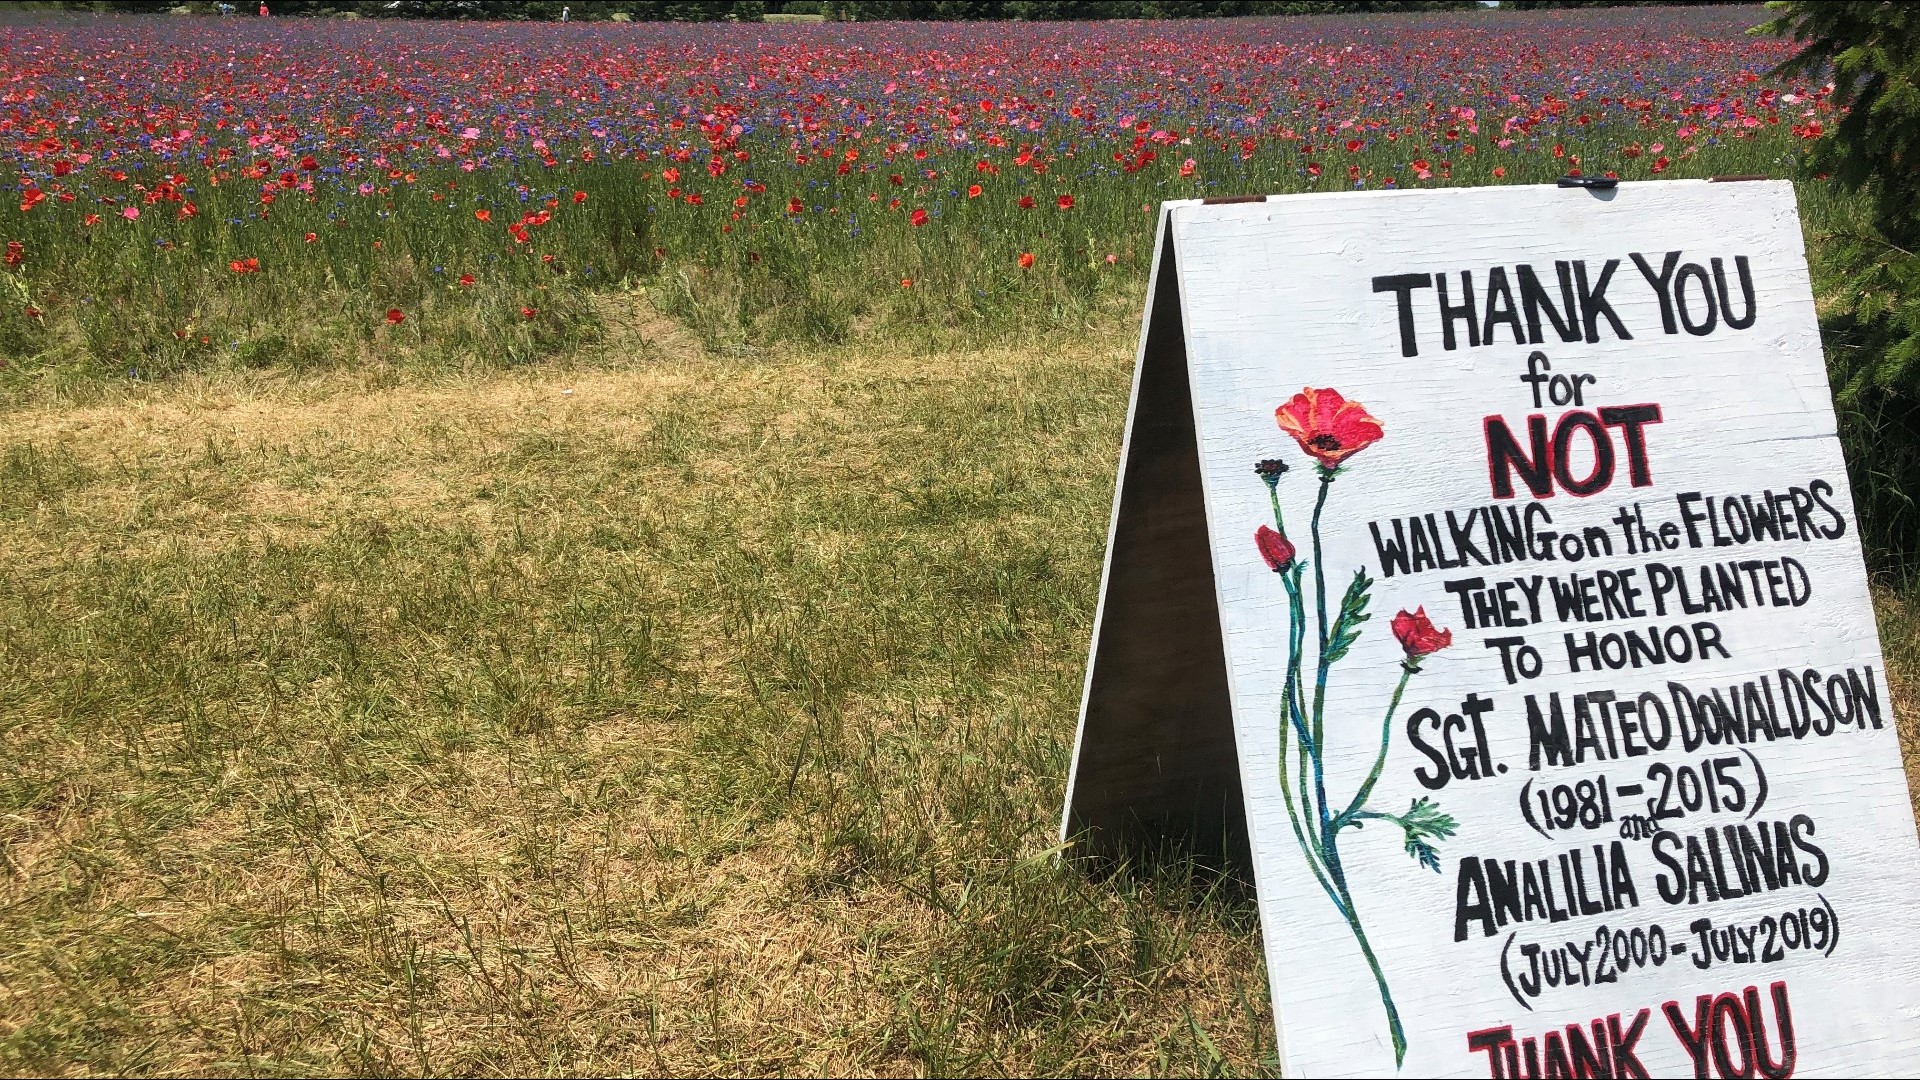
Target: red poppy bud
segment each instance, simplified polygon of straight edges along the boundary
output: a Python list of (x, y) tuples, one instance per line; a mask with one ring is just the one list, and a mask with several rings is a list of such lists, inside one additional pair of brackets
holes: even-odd
[(1256, 545), (1267, 565), (1275, 572), (1283, 572), (1291, 566), (1296, 556), (1296, 550), (1293, 544), (1283, 535), (1269, 526), (1263, 525), (1256, 530), (1255, 537)]

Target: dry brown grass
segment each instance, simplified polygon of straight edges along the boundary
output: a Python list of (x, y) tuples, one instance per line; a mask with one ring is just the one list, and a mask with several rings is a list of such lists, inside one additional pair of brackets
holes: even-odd
[(1127, 379), (1124, 334), (1058, 349), (905, 356), (860, 350), (733, 359), (704, 358), (653, 326), (650, 343), (576, 365), (463, 379), (332, 373), (294, 380), (241, 372), (7, 411), (0, 447), (0, 724), (14, 755), (0, 773), (0, 1067), (9, 1072), (812, 1073), (1258, 1071), (1270, 1048), (1253, 921), (1243, 895), (1175, 861), (1095, 884), (1049, 859)]

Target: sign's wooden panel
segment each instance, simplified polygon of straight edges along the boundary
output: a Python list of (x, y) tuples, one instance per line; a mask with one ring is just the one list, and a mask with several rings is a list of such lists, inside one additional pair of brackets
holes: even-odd
[(1791, 185), (1678, 181), (1588, 191), (1540, 187), (1313, 195), (1165, 208), (1067, 811), (1066, 834), (1095, 841), (1137, 830), (1230, 831), (1242, 801), (1287, 1075), (1675, 1076), (1912, 1075), (1920, 1056), (1920, 858), (1822, 356)]

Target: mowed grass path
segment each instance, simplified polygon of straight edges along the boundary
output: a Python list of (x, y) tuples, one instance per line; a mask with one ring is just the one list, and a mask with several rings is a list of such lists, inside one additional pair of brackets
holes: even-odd
[(802, 353), (714, 359), (654, 322), (573, 363), (468, 378), (335, 374), (299, 381), (241, 372), (0, 412), (0, 1073), (805, 1073), (1250, 1071), (1272, 1052), (1254, 921), (1243, 894), (1174, 867), (1097, 883), (1051, 860), (1131, 367), (1128, 331), (961, 354)]
[[(1245, 892), (1171, 864), (1096, 882), (1051, 860), (1130, 373), (1131, 326), (961, 353), (890, 353), (867, 346), (730, 358), (705, 355), (666, 325), (623, 309), (605, 348), (559, 365), (462, 378), (381, 372), (289, 379), (242, 371), (0, 411), (0, 1072), (15, 1073), (1098, 1073), (1263, 1071), (1272, 1046), (1256, 924)], [(1903, 726), (1916, 723), (1920, 605), (1882, 591), (1883, 626)]]

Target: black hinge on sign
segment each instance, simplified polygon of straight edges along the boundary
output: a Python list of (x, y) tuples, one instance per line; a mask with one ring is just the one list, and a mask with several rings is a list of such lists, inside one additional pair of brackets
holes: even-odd
[(1238, 196), (1212, 197), (1201, 199), (1202, 205), (1214, 205), (1264, 202), (1267, 196), (1263, 195), (1242, 195)]
[(1593, 190), (1610, 190), (1616, 188), (1620, 182), (1617, 178), (1601, 177), (1575, 176), (1569, 175), (1558, 179), (1556, 186), (1562, 188), (1583, 188)]

